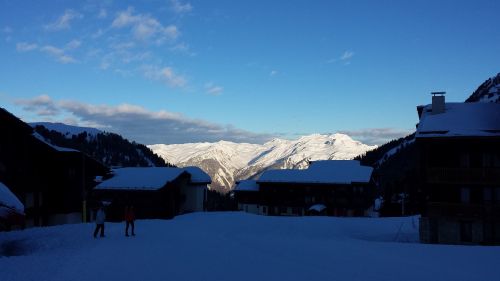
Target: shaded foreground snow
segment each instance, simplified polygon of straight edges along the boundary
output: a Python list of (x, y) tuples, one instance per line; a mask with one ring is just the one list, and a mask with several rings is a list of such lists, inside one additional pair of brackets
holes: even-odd
[(137, 237), (124, 237), (124, 224), (110, 222), (106, 226), (106, 239), (92, 239), (93, 224), (80, 224), (30, 229), (0, 234), (0, 273), (0, 281), (20, 280), (185, 280), (253, 280), (453, 280), (495, 280), (499, 277), (496, 269), (500, 256), (500, 247), (431, 245), (412, 243), (418, 236), (416, 218), (343, 218), (321, 217), (268, 217), (234, 212), (230, 213), (199, 213), (180, 216), (172, 220), (151, 220), (137, 221), (136, 226)]

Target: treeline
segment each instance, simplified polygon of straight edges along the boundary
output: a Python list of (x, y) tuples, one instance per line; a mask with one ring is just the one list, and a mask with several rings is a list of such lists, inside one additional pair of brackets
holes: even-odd
[(166, 163), (162, 158), (154, 153), (147, 146), (135, 142), (131, 142), (117, 134), (105, 132), (94, 135), (83, 132), (77, 135), (66, 136), (57, 131), (50, 130), (41, 125), (37, 125), (33, 129), (52, 144), (57, 146), (75, 149), (85, 153), (109, 167), (149, 167), (153, 166), (160, 167), (174, 167), (170, 163)]

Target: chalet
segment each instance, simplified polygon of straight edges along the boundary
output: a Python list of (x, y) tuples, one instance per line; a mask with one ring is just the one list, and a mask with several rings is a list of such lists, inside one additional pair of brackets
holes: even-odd
[(500, 104), (494, 103), (445, 103), (444, 93), (433, 93), (432, 104), (417, 107), (420, 120), (417, 126), (416, 142), (419, 153), (419, 164), (420, 184), (427, 198), (427, 203), (420, 222), (420, 237), (422, 242), (429, 243), (464, 244), (500, 244)]
[(279, 215), (298, 216), (307, 215), (318, 211), (331, 216), (364, 216), (373, 203), (375, 192), (371, 182), (372, 167), (360, 166), (359, 161), (335, 160), (313, 161), (309, 168), (301, 170), (294, 169), (270, 170), (263, 173), (257, 182), (259, 188), (258, 195), (260, 203), (258, 207), (260, 213), (268, 215)]
[(259, 205), (261, 204), (260, 199), (260, 190), (259, 186), (255, 180), (243, 180), (237, 182), (233, 192), (235, 196), (237, 202), (237, 206), (238, 210), (244, 211), (248, 213), (263, 214), (264, 209)]
[(105, 180), (94, 188), (93, 194), (94, 202), (102, 201), (111, 203), (108, 208), (108, 218), (113, 221), (119, 221), (123, 220), (123, 211), (125, 206), (130, 204), (135, 206), (137, 218), (170, 218), (183, 213), (197, 211), (203, 211), (206, 195), (206, 190), (207, 184), (211, 182), (211, 178), (197, 167), (182, 168), (162, 167), (135, 167), (131, 168), (122, 168), (113, 170), (113, 174), (111, 178)]
[(95, 185), (94, 178), (98, 175), (104, 175), (108, 168), (86, 155), (76, 150), (58, 147), (47, 142), (39, 135), (35, 133), (31, 127), (4, 109), (0, 108), (0, 130), (2, 134), (0, 141), (0, 181), (7, 185), (10, 189), (20, 200), (24, 206), (26, 215), (25, 226), (42, 226), (85, 221), (88, 214), (86, 207), (87, 192)]
[(211, 184), (211, 180), (210, 176), (198, 167), (190, 166), (182, 169), (191, 175), (190, 180), (186, 186), (181, 189), (182, 196), (184, 200), (184, 204), (181, 205), (181, 212), (184, 213), (201, 211), (205, 211), (207, 207), (207, 199), (208, 185)]

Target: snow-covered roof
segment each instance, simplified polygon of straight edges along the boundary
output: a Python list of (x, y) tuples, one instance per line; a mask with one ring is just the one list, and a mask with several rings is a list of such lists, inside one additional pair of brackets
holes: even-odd
[(259, 186), (255, 180), (243, 180), (238, 182), (234, 190), (237, 191), (259, 191)]
[(95, 187), (96, 190), (107, 190), (111, 189), (116, 190), (157, 190), (163, 187), (168, 183), (173, 181), (178, 178), (181, 174), (185, 172), (184, 169), (167, 167), (131, 167), (127, 168), (113, 169), (114, 176), (111, 178), (104, 181)]
[(6, 185), (1, 182), (0, 183), (0, 206), (4, 206), (10, 209), (12, 209), (16, 212), (23, 214), (24, 212), (24, 207), (22, 203), (19, 200), (10, 190)]
[(190, 174), (191, 178), (190, 182), (192, 183), (201, 184), (211, 184), (211, 177), (200, 168), (195, 166), (190, 166), (188, 167), (181, 168)]
[(308, 210), (310, 211), (314, 211), (312, 210), (319, 212), (320, 212), (327, 208), (325, 205), (321, 204), (314, 204), (316, 205), (312, 205)]
[(416, 138), (452, 137), (464, 137), (475, 136), (488, 137), (492, 136), (496, 137), (500, 136), (500, 104), (496, 103), (445, 103), (445, 113), (432, 114), (432, 105), (428, 105), (424, 107), (416, 133)]
[(373, 169), (372, 167), (365, 166), (361, 166), (359, 161), (353, 160), (323, 160), (312, 162), (309, 168), (301, 170), (295, 169), (271, 170), (264, 172), (257, 182), (260, 183), (264, 182), (273, 183), (302, 183), (325, 184), (350, 184), (354, 182), (360, 182), (369, 183)]

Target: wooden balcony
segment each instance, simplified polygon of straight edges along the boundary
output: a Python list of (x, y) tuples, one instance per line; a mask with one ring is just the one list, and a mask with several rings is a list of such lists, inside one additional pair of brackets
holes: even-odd
[(500, 218), (500, 204), (474, 204), (452, 203), (433, 202), (429, 202), (427, 206), (427, 213), (429, 217), (445, 217), (468, 218), (483, 218), (496, 219)]
[(500, 168), (427, 168), (427, 183), (454, 184), (500, 184)]

